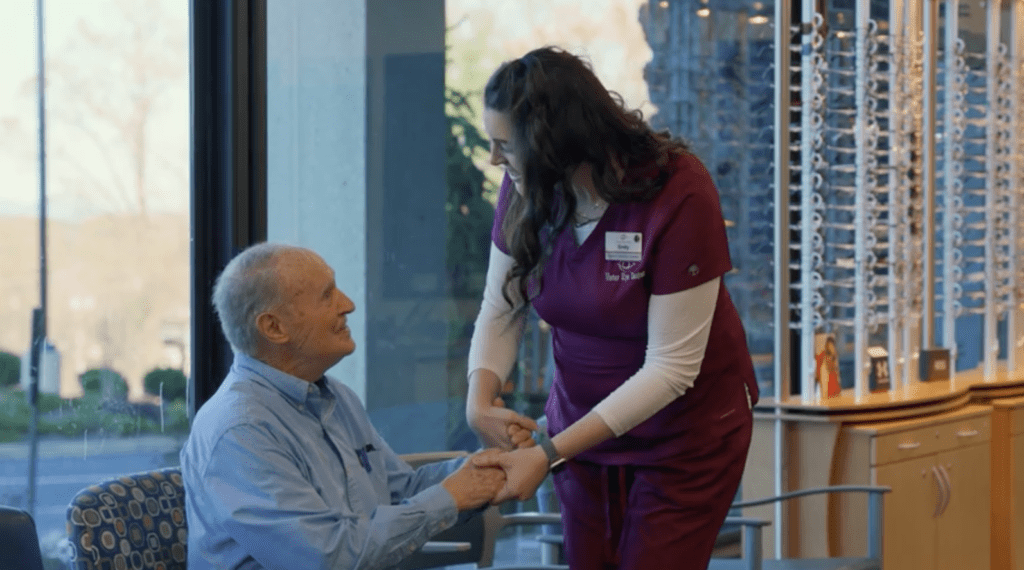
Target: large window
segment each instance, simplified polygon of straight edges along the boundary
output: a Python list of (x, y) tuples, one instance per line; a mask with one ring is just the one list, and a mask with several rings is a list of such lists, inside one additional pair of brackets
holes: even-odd
[[(33, 512), (46, 559), (61, 558), (67, 505), (77, 491), (110, 477), (177, 464), (179, 450), (188, 430), (185, 396), (189, 366), (189, 147), (188, 4), (177, 0), (60, 2), (44, 4), (45, 132), (45, 227), (41, 223), (36, 1), (20, 0), (3, 4), (4, 33), (0, 39), (5, 65), (0, 81), (0, 263), (0, 471), (0, 503)], [(46, 338), (41, 349), (39, 396), (34, 407), (28, 393), (33, 313), (44, 316)]]
[[(482, 84), (498, 64), (542, 45), (556, 44), (587, 57), (603, 82), (660, 127), (697, 142), (694, 147), (719, 182), (734, 247), (733, 258), (739, 272), (726, 278), (746, 321), (766, 388), (771, 386), (772, 352), (770, 195), (770, 132), (758, 149), (735, 139), (720, 144), (717, 132), (678, 121), (683, 104), (694, 117), (704, 111), (690, 99), (703, 96), (695, 89), (685, 101), (675, 100), (680, 80), (704, 81), (709, 92), (722, 91), (723, 74), (746, 68), (751, 77), (765, 76), (771, 30), (761, 22), (746, 31), (749, 14), (724, 15), (704, 33), (720, 37), (705, 68), (680, 67), (672, 54), (689, 47), (666, 41), (667, 2), (589, 2), (584, 14), (576, 1), (483, 2), (472, 0), (413, 0), (401, 2), (269, 2), (267, 11), (267, 152), (268, 238), (313, 246), (336, 268), (340, 285), (358, 305), (353, 320), (360, 348), (333, 371), (362, 396), (382, 434), (400, 451), (473, 448), (478, 444), (464, 421), (465, 370), (469, 339), (481, 296), (499, 169), (488, 164), (480, 117)], [(545, 324), (532, 320), (508, 402), (535, 417), (542, 413), (551, 371)], [(771, 96), (770, 78), (757, 85), (737, 85), (730, 94), (707, 98), (713, 112), (723, 117), (745, 104), (753, 137), (771, 123), (770, 109), (756, 104)], [(745, 168), (760, 178), (736, 175)]]

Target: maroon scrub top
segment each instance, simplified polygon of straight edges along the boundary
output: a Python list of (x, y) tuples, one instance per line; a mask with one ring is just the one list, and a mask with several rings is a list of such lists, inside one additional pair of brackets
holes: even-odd
[[(670, 176), (661, 191), (648, 202), (611, 203), (586, 240), (578, 246), (570, 223), (554, 240), (552, 251), (544, 266), (541, 286), (531, 301), (539, 316), (552, 327), (554, 378), (545, 410), (551, 435), (560, 432), (592, 410), (594, 406), (634, 374), (644, 363), (647, 340), (649, 296), (662, 295), (683, 291), (723, 276), (732, 267), (718, 193), (705, 167), (696, 157), (684, 153), (669, 165)], [(609, 465), (644, 465), (686, 452), (731, 432), (750, 418), (748, 408), (758, 400), (758, 390), (743, 326), (723, 282), (720, 287), (703, 364), (692, 388), (630, 431), (580, 454), (578, 459)], [(492, 234), (493, 243), (503, 252), (509, 253), (501, 229), (514, 187), (506, 175), (501, 187)], [(626, 174), (639, 177), (651, 168)]]

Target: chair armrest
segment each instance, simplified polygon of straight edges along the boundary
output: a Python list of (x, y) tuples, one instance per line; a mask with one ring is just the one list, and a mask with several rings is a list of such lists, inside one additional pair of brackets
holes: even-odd
[(881, 554), (882, 536), (883, 507), (882, 500), (884, 494), (890, 492), (892, 488), (880, 486), (841, 485), (833, 486), (815, 487), (781, 494), (776, 496), (733, 503), (731, 508), (744, 508), (763, 505), (811, 495), (855, 492), (866, 493), (868, 497), (867, 557), (873, 559), (880, 559)]
[(513, 513), (502, 516), (504, 524), (503, 526), (516, 525), (528, 525), (535, 524), (543, 525), (547, 524), (556, 525), (560, 525), (562, 521), (560, 513), (523, 512), (519, 513)]
[(420, 552), (427, 554), (447, 553), (458, 552), (465, 552), (470, 550), (472, 546), (470, 542), (455, 542), (433, 541), (428, 541), (420, 548)]
[(402, 454), (398, 457), (410, 465), (414, 469), (426, 464), (444, 461), (469, 455), (464, 451), (436, 451), (432, 452), (426, 452)]
[(770, 521), (763, 519), (747, 517), (727, 517), (724, 522), (723, 526), (728, 524), (745, 526), (760, 527), (771, 525)]

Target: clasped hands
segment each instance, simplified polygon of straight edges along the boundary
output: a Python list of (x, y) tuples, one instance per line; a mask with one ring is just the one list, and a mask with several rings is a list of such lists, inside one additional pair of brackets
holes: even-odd
[(499, 504), (509, 500), (526, 500), (532, 497), (548, 473), (548, 461), (543, 449), (536, 445), (531, 433), (539, 429), (536, 421), (506, 408), (500, 398), (496, 398), (491, 406), (467, 410), (470, 425), (483, 441), (487, 449), (474, 454), (467, 463), (472, 463), (475, 467), (485, 469), (500, 469), (504, 474), (504, 483), (491, 500), (491, 504)]

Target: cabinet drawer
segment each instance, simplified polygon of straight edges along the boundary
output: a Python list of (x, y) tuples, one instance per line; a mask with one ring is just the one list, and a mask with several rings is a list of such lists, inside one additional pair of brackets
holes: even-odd
[(941, 440), (941, 425), (931, 425), (924, 427), (879, 435), (872, 438), (873, 452), (873, 465), (882, 465), (932, 454), (944, 449)]
[(962, 419), (928, 425), (907, 430), (882, 434), (873, 437), (874, 455), (873, 465), (882, 465), (894, 462), (923, 456), (954, 448), (985, 442), (991, 440), (991, 416), (987, 414), (982, 416), (966, 417)]
[(981, 417), (966, 418), (962, 420), (950, 422), (936, 426), (940, 433), (940, 441), (944, 443), (941, 449), (947, 449), (991, 441), (991, 415), (986, 415)]

